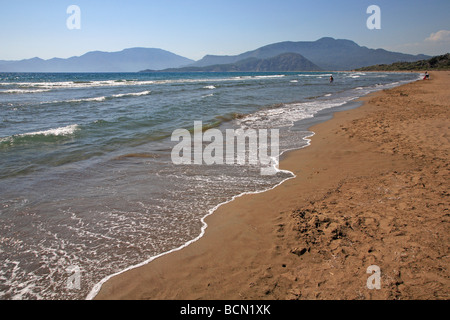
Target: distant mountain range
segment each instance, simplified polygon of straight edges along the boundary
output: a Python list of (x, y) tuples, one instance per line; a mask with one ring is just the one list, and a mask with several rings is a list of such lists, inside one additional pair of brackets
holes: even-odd
[(161, 49), (147, 48), (132, 48), (117, 52), (102, 52), (98, 51), (90, 52), (78, 57), (72, 57), (67, 59), (55, 58), (47, 60), (36, 58), (17, 61), (0, 61), (0, 72), (137, 72), (142, 70), (151, 71), (155, 70), (168, 72), (185, 71), (278, 71), (351, 70), (368, 66), (398, 62), (411, 62), (432, 58), (425, 55), (414, 55), (392, 52), (381, 49), (370, 49), (359, 45), (352, 41), (325, 37), (316, 41), (282, 42), (272, 44), (234, 56), (227, 56), (207, 55), (198, 62)]
[(378, 64), (388, 64), (400, 61), (410, 62), (430, 58), (429, 56), (423, 55), (412, 55), (392, 52), (381, 49), (371, 49), (360, 46), (354, 42), (349, 40), (339, 40), (326, 37), (315, 41), (287, 42), (283, 42), (272, 44), (247, 52), (234, 56), (220, 56), (208, 55), (191, 65), (194, 66), (205, 66), (235, 63), (242, 60), (250, 58), (266, 59), (287, 52), (300, 54), (324, 70), (351, 70), (362, 67)]
[(106, 52), (96, 51), (90, 52), (78, 57), (73, 57), (66, 59), (56, 58), (45, 60), (38, 58), (16, 61), (0, 61), (0, 72), (137, 72), (146, 68), (161, 69), (185, 66), (195, 61), (161, 49), (149, 48), (131, 48), (118, 52)]

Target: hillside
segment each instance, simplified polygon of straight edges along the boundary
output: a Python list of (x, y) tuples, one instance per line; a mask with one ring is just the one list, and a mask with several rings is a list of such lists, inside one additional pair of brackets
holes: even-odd
[(388, 64), (400, 61), (416, 61), (422, 59), (427, 59), (431, 57), (424, 55), (414, 55), (392, 52), (382, 49), (371, 49), (361, 46), (350, 40), (336, 39), (326, 37), (315, 41), (283, 42), (272, 44), (234, 56), (222, 56), (208, 55), (189, 66), (201, 67), (224, 64), (232, 64), (250, 58), (267, 59), (285, 53), (296, 53), (301, 55), (315, 64), (324, 70), (350, 70), (371, 65), (380, 64)]
[(398, 62), (412, 62), (429, 59), (431, 56), (419, 55), (412, 55), (387, 51), (382, 49), (371, 49), (361, 46), (350, 40), (336, 39), (325, 37), (316, 41), (284, 42), (272, 44), (234, 56), (225, 56), (207, 55), (198, 62), (161, 49), (151, 48), (131, 48), (116, 52), (93, 51), (80, 56), (65, 59), (55, 58), (46, 60), (37, 58), (15, 61), (0, 61), (0, 72), (137, 72), (141, 70), (160, 70), (186, 68), (182, 71), (304, 71), (327, 70), (351, 70), (368, 66), (379, 65), (386, 65)]
[(440, 56), (436, 56), (430, 59), (425, 60), (421, 60), (414, 62), (397, 62), (389, 65), (383, 64), (366, 67), (355, 69), (358, 71), (411, 71), (443, 70), (450, 70), (450, 53)]
[(136, 72), (145, 68), (162, 69), (174, 67), (179, 67), (190, 64), (194, 61), (164, 50), (153, 48), (131, 48), (116, 52), (112, 52), (92, 51), (78, 57), (73, 57), (65, 59), (57, 58), (46, 60), (35, 58), (17, 61), (0, 61), (0, 72)]
[[(307, 59), (300, 55), (295, 53), (286, 53), (267, 59), (248, 58), (231, 64), (223, 64), (201, 67), (186, 67), (182, 68), (161, 70), (161, 72), (270, 72), (309, 71), (320, 71), (321, 69), (316, 65)], [(154, 70), (145, 70), (142, 72), (154, 72)]]

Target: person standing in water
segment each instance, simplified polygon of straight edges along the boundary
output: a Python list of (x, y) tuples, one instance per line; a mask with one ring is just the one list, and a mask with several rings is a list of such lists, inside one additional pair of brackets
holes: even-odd
[(330, 77), (330, 83), (333, 83), (334, 79), (332, 75)]

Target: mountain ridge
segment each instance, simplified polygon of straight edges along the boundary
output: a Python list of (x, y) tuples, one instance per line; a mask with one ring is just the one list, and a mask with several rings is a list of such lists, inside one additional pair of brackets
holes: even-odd
[(293, 53), (284, 53), (277, 56), (266, 59), (250, 58), (244, 59), (231, 64), (223, 64), (201, 67), (188, 67), (167, 69), (158, 71), (152, 70), (144, 70), (140, 72), (271, 72), (310, 71), (321, 71), (321, 68), (299, 54)]
[[(54, 58), (46, 60), (37, 57), (16, 61), (0, 61), (0, 72), (138, 72), (142, 70), (161, 70), (185, 67), (195, 68), (208, 67), (222, 65), (242, 64), (244, 60), (252, 58), (263, 60), (270, 59), (287, 53), (300, 55), (316, 67), (323, 70), (337, 71), (344, 70), (352, 70), (368, 66), (401, 62), (413, 62), (431, 58), (431, 56), (423, 55), (413, 55), (389, 51), (382, 49), (371, 49), (359, 45), (352, 40), (324, 37), (314, 41), (287, 41), (269, 44), (253, 50), (236, 55), (221, 56), (217, 55), (207, 55), (197, 61), (192, 60), (162, 49), (137, 47), (115, 52), (91, 51), (79, 56), (67, 58)], [(301, 65), (298, 56), (296, 65)], [(238, 70), (243, 65), (233, 67)], [(222, 69), (231, 68), (223, 65)], [(256, 70), (262, 70), (259, 65)], [(271, 70), (275, 68), (273, 64)]]
[(329, 37), (324, 37), (314, 41), (301, 41), (295, 42), (291, 41), (287, 41), (270, 44), (238, 55), (230, 56), (207, 55), (189, 66), (207, 66), (217, 64), (225, 64), (234, 63), (241, 60), (252, 57), (259, 58), (268, 58), (282, 53), (289, 52), (300, 54), (324, 70), (350, 70), (370, 65), (391, 63), (399, 61), (406, 61), (410, 62), (430, 58), (429, 56), (423, 55), (414, 55), (392, 52), (382, 49), (370, 49), (364, 46), (360, 46), (352, 40), (342, 39), (336, 39)]
[(173, 67), (182, 67), (195, 61), (158, 48), (152, 48), (134, 47), (115, 52), (93, 51), (88, 52), (80, 56), (74, 56), (66, 59), (60, 58), (54, 58), (46, 60), (37, 57), (33, 58), (16, 61), (0, 61), (0, 72), (137, 72), (145, 68), (163, 69)]

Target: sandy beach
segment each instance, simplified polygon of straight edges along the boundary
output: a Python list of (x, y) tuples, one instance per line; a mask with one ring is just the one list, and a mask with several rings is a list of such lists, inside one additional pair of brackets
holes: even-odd
[[(364, 97), (363, 107), (336, 113), (333, 119), (311, 127), (315, 133), (309, 147), (286, 154), (279, 167), (292, 171), (296, 177), (267, 192), (242, 196), (223, 206), (205, 220), (208, 226), (204, 236), (198, 241), (179, 251), (165, 255), (146, 265), (115, 276), (104, 284), (96, 299), (173, 299), (182, 300), (205, 299), (227, 300), (306, 299), (450, 299), (449, 246), (449, 181), (450, 71), (430, 72), (430, 81), (419, 81)], [(367, 289), (367, 268), (372, 265), (380, 266), (381, 273), (381, 289)]]

